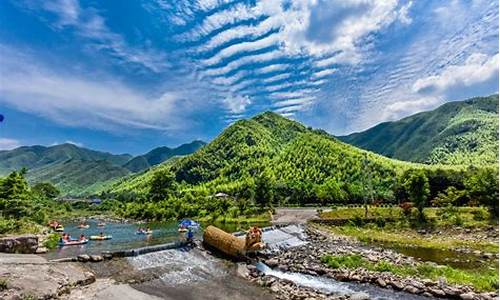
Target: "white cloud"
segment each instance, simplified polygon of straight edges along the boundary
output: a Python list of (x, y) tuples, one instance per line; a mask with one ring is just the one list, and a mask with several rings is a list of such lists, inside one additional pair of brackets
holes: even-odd
[(20, 147), (21, 145), (20, 141), (16, 140), (17, 139), (4, 138), (0, 138), (0, 150), (11, 150), (15, 148)]
[(240, 114), (244, 112), (247, 106), (251, 104), (252, 102), (249, 96), (241, 96), (237, 95), (235, 96), (231, 96), (227, 97), (224, 99), (224, 103), (231, 113), (238, 114)]
[(135, 64), (139, 65), (154, 72), (160, 72), (166, 69), (168, 66), (165, 54), (158, 50), (146, 47), (136, 47), (129, 45), (121, 35), (111, 31), (103, 17), (99, 15), (95, 9), (81, 7), (78, 0), (54, 0), (56, 1), (28, 2), (24, 3), (26, 7), (31, 10), (44, 10), (56, 15), (59, 19), (50, 25), (56, 30), (61, 30), (65, 28), (73, 28), (78, 36), (90, 41), (94, 50), (102, 50), (107, 51), (121, 62)]
[(499, 54), (490, 57), (484, 54), (479, 53), (475, 53), (470, 55), (464, 63), (459, 65), (451, 65), (442, 70), (439, 74), (419, 79), (413, 84), (413, 91), (422, 94), (441, 94), (458, 86), (471, 86), (486, 81), (496, 75), (498, 75), (499, 67)]
[(400, 119), (403, 117), (414, 114), (420, 112), (433, 109), (442, 104), (446, 102), (442, 99), (437, 97), (423, 97), (416, 100), (401, 101), (395, 102), (385, 107), (381, 115), (381, 120), (387, 121), (391, 121)]
[(201, 98), (194, 96), (196, 91), (187, 86), (183, 89), (167, 91), (159, 96), (150, 96), (128, 87), (116, 79), (85, 78), (81, 76), (50, 69), (46, 66), (39, 64), (35, 58), (19, 55), (19, 50), (0, 47), (1, 52), (0, 63), (2, 67), (0, 79), (0, 103), (13, 107), (22, 111), (39, 115), (65, 125), (120, 131), (130, 128), (141, 128), (161, 130), (175, 130), (190, 125), (187, 115), (195, 110), (202, 109), (206, 103), (197, 100)]
[(67, 140), (63, 143), (71, 144), (79, 147), (83, 147), (84, 145), (84, 144), (80, 142), (76, 142), (71, 140)]

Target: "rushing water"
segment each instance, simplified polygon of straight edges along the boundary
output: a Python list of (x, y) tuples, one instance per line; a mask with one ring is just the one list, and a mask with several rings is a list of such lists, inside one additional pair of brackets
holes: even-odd
[(291, 281), (299, 286), (306, 287), (328, 294), (349, 295), (359, 292), (367, 293), (371, 299), (381, 300), (385, 299), (400, 300), (418, 300), (429, 299), (425, 297), (378, 287), (373, 285), (367, 284), (344, 282), (337, 281), (331, 278), (315, 276), (305, 274), (289, 272), (284, 272), (272, 269), (262, 263), (258, 263), (256, 266), (258, 270), (267, 275)]

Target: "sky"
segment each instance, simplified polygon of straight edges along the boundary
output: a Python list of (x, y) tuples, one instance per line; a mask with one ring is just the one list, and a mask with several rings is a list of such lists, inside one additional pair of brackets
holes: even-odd
[(67, 142), (94, 149), (118, 153), (140, 154), (158, 146), (174, 146), (197, 139), (209, 141), (236, 120), (250, 117), (264, 111), (271, 111), (338, 135), (364, 130), (381, 122), (395, 120), (418, 112), (435, 108), (445, 102), (498, 93), (499, 34), (498, 1), (473, 0), (469, 1), (325, 0), (196, 0), (105, 1), (91, 0), (0, 0), (0, 113), (6, 117), (0, 124), (0, 149), (10, 149), (23, 145), (52, 145)]

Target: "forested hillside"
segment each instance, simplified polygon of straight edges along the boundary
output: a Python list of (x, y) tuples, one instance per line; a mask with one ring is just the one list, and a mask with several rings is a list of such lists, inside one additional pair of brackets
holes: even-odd
[[(322, 131), (309, 129), (299, 123), (268, 112), (247, 120), (241, 120), (228, 127), (220, 136), (195, 153), (115, 184), (107, 192), (105, 196), (130, 201), (125, 209), (131, 216), (138, 217), (159, 217), (175, 214), (176, 218), (195, 213), (209, 213), (221, 207), (227, 209), (234, 206), (241, 210), (249, 205), (256, 204), (260, 206), (317, 203), (328, 204), (335, 203), (392, 202), (406, 201), (410, 196), (405, 184), (408, 180), (421, 179), (430, 184), (425, 199), (430, 200), (451, 187), (461, 190), (465, 189), (467, 179), (477, 173), (477, 169), (463, 167), (429, 166), (395, 160), (362, 150), (342, 142)], [(211, 197), (218, 192), (229, 194), (231, 200)], [(486, 173), (496, 175), (494, 168), (490, 167)], [(460, 201), (468, 201), (465, 196)]]
[(166, 160), (176, 155), (184, 155), (192, 153), (202, 146), (203, 142), (195, 141), (172, 149), (165, 147), (157, 148), (145, 154), (134, 158), (128, 154), (117, 155), (88, 149), (67, 143), (48, 147), (42, 146), (25, 146), (7, 151), (0, 151), (0, 176), (25, 168), (28, 181), (32, 184), (43, 182), (49, 182), (53, 184), (61, 191), (62, 195), (85, 195), (92, 194), (106, 186), (109, 182), (149, 168)]
[(365, 131), (338, 138), (348, 143), (387, 156), (403, 160), (436, 164), (446, 164), (455, 165), (459, 164), (474, 165), (498, 164), (498, 136), (499, 132), (498, 125), (499, 118), (498, 113), (498, 94), (487, 97), (478, 97), (466, 100), (447, 103), (432, 111), (419, 113), (398, 121), (383, 123)]

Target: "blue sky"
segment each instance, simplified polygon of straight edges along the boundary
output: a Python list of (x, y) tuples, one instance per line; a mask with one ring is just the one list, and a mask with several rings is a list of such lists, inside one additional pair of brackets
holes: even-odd
[(34, 0), (0, 1), (0, 113), (6, 117), (0, 125), (0, 149), (33, 144), (49, 145), (67, 142), (116, 153), (142, 153), (161, 145), (173, 146), (196, 139), (209, 141), (235, 120), (249, 117), (261, 111), (271, 110), (314, 127), (320, 127), (333, 134), (344, 134), (365, 129), (384, 121), (393, 120), (455, 100), (498, 92), (498, 1), (461, 1), (275, 0), (251, 1), (232, 0), (122, 1)]

